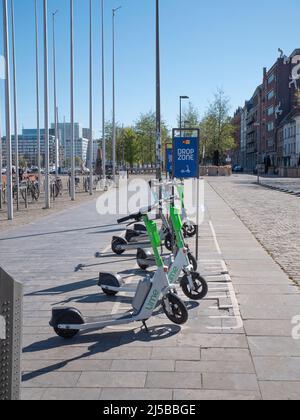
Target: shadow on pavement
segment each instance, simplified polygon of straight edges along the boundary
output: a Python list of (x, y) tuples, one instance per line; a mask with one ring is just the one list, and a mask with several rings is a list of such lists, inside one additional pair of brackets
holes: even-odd
[[(71, 345), (79, 345), (93, 343), (86, 352), (81, 355), (49, 366), (40, 370), (23, 374), (22, 381), (25, 382), (55, 371), (63, 368), (70, 363), (87, 358), (100, 353), (104, 353), (116, 348), (135, 342), (144, 342), (149, 343), (164, 340), (172, 337), (176, 335), (181, 331), (181, 327), (176, 325), (162, 325), (164, 326), (150, 327), (148, 332), (142, 329), (123, 332), (117, 332), (98, 334), (81, 335), (67, 342)], [(58, 337), (54, 337), (31, 345), (23, 349), (23, 353), (37, 353), (44, 350), (66, 347), (66, 341)]]
[(91, 278), (93, 279), (88, 279), (83, 281), (72, 283), (66, 284), (43, 290), (30, 293), (25, 295), (25, 297), (34, 296), (39, 296), (56, 295), (71, 292), (90, 287), (97, 286), (98, 282), (98, 278)]
[[(37, 237), (53, 235), (69, 233), (76, 232), (80, 232), (97, 229), (113, 227), (114, 226), (120, 226), (117, 224), (113, 224), (115, 225), (108, 225), (110, 226), (105, 225), (101, 226), (94, 226), (90, 227), (80, 228), (65, 230), (53, 231), (41, 233), (24, 235), (12, 237), (2, 238), (0, 238), (0, 241), (6, 241), (20, 239), (32, 238)], [(104, 230), (100, 232), (94, 232), (98, 234), (117, 232), (122, 231), (124, 230), (122, 229), (117, 229), (115, 230)]]

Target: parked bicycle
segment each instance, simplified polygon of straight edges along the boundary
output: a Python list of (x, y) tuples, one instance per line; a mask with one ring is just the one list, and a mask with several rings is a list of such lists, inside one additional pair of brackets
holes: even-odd
[[(38, 181), (27, 181), (27, 197), (31, 197), (32, 201), (38, 201), (40, 196), (39, 186)], [(20, 192), (23, 199), (26, 200), (25, 191), (25, 189), (24, 188), (20, 188)], [(23, 185), (26, 187), (26, 184)]]
[(63, 186), (62, 179), (60, 178), (53, 178), (55, 179), (51, 179), (51, 194), (52, 198), (57, 198), (60, 194), (60, 197), (63, 193)]

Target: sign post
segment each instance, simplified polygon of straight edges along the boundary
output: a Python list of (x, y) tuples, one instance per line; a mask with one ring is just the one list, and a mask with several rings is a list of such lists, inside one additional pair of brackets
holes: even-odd
[(197, 229), (196, 238), (196, 258), (198, 261), (199, 253), (199, 236), (200, 214), (200, 195), (199, 190), (200, 182), (199, 184), (200, 174), (200, 132), (199, 128), (189, 129), (186, 128), (182, 129), (173, 129), (173, 163), (172, 161), (173, 169), (172, 174), (173, 178), (182, 179), (197, 179), (197, 214), (196, 231)]

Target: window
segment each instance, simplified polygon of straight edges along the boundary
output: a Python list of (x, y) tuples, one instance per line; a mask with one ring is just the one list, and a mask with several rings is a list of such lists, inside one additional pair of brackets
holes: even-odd
[(267, 96), (267, 99), (270, 100), (274, 98), (275, 94), (274, 90), (273, 90), (269, 92)]
[(275, 76), (274, 73), (270, 75), (268, 79), (268, 84), (270, 84), (275, 80)]
[(267, 124), (267, 131), (269, 132), (274, 130), (274, 124), (275, 123), (271, 122)]
[(267, 111), (268, 116), (270, 116), (274, 114), (274, 107), (272, 106), (273, 107), (269, 107)]

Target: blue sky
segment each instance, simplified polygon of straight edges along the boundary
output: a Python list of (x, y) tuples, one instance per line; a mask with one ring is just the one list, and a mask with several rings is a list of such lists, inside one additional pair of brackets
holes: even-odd
[[(161, 59), (162, 113), (169, 126), (175, 126), (178, 112), (178, 96), (189, 95), (200, 114), (204, 113), (217, 87), (222, 87), (231, 99), (232, 111), (250, 97), (262, 79), (263, 66), (270, 67), (278, 56), (278, 47), (282, 48), (288, 56), (299, 44), (299, 0), (290, 0), (285, 7), (281, 0), (254, 0), (247, 2), (236, 0), (161, 0)], [(117, 45), (116, 49), (117, 65), (116, 77), (117, 89), (117, 119), (120, 123), (133, 124), (139, 114), (155, 108), (155, 0), (105, 0), (106, 14), (105, 18), (106, 32), (106, 118), (111, 118), (111, 8), (121, 6), (117, 19)], [(19, 109), (19, 128), (35, 127), (35, 50), (34, 27), (34, 0), (15, 0)], [(88, 12), (89, 0), (75, 0), (75, 60), (76, 120), (88, 127)], [(57, 40), (58, 100), (60, 119), (65, 115), (69, 120), (69, 0), (48, 0), (49, 20), (49, 53), (52, 47), (51, 14), (58, 8), (57, 25)], [(94, 6), (94, 123), (98, 137), (101, 124), (100, 0), (93, 0)], [(42, 10), (43, 1), (39, 0), (41, 93), (43, 89)], [(53, 121), (52, 68), (52, 54), (49, 58), (50, 118)], [(0, 54), (3, 54), (2, 19), (2, 5), (1, 1), (0, 22)], [(3, 80), (0, 80), (0, 94), (3, 122)], [(41, 94), (41, 123), (43, 126), (43, 95)]]

